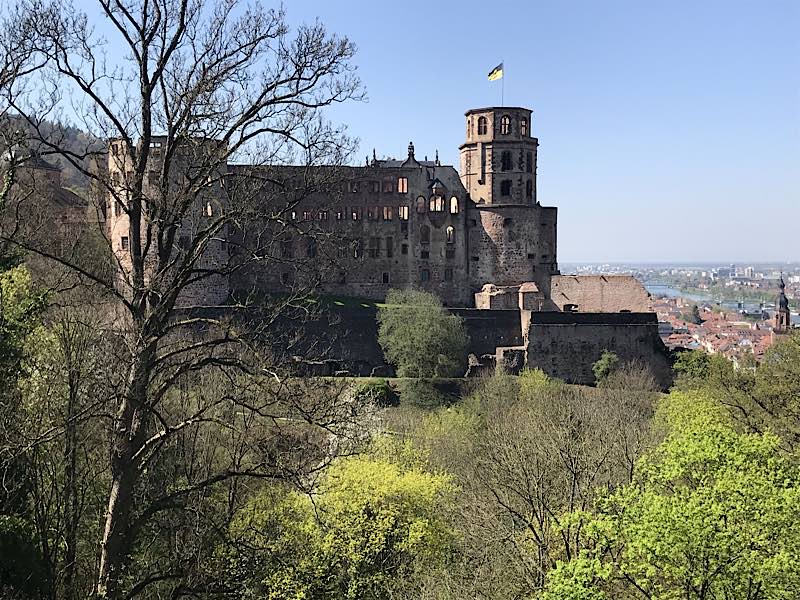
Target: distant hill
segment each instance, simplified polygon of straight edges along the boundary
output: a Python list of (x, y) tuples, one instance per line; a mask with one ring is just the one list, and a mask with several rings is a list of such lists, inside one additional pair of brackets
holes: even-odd
[[(23, 151), (37, 153), (48, 162), (62, 169), (62, 185), (67, 188), (83, 191), (88, 187), (88, 178), (75, 166), (65, 158), (54, 153), (44, 144), (33, 142), (35, 129), (31, 124), (19, 117), (6, 117), (6, 122), (1, 124), (4, 129), (16, 129), (27, 133), (28, 140), (27, 147)], [(41, 136), (58, 144), (62, 147), (81, 156), (91, 152), (103, 151), (105, 142), (87, 133), (76, 127), (66, 126), (50, 121), (43, 121), (40, 127)], [(89, 159), (85, 159), (80, 162), (83, 168), (89, 168)]]

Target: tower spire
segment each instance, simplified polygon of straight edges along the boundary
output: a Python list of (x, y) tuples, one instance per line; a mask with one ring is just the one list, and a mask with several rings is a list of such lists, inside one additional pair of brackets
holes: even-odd
[(785, 283), (781, 272), (778, 286), (779, 290), (778, 296), (776, 302), (776, 311), (774, 319), (774, 326), (773, 328), (775, 333), (787, 333), (791, 325), (791, 313), (789, 307), (789, 301), (785, 294)]

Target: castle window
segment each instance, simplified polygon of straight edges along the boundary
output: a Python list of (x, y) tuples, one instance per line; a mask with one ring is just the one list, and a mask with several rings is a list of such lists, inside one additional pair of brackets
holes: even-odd
[(400, 220), (403, 221), (408, 221), (409, 217), (409, 207), (407, 206), (400, 206), (398, 209), (398, 215)]
[(376, 220), (378, 219), (379, 209), (376, 207), (367, 207), (367, 219), (371, 221)]
[(358, 182), (351, 182), (350, 185), (350, 191), (353, 193), (357, 193), (359, 190), (359, 186)]
[(528, 123), (527, 119), (523, 117), (523, 118), (520, 119), (520, 135), (524, 137), (528, 136)]
[(511, 121), (509, 115), (505, 115), (501, 117), (500, 126), (500, 133), (503, 135), (508, 135), (510, 132), (510, 125)]
[(400, 193), (407, 193), (408, 189), (408, 181), (406, 177), (399, 177), (397, 181), (397, 191)]
[(420, 241), (424, 243), (429, 243), (430, 241), (430, 230), (428, 226), (424, 225), (420, 227)]
[(459, 205), (457, 197), (453, 196), (450, 200), (450, 213), (453, 214), (458, 214), (459, 210)]
[(445, 268), (444, 273), (444, 280), (447, 281), (452, 281), (453, 279), (453, 269), (451, 268)]
[(420, 258), (424, 260), (428, 260), (430, 256), (430, 251), (427, 249), (422, 249), (420, 253)]
[(383, 192), (392, 192), (393, 190), (393, 183), (390, 181), (384, 181), (383, 184)]
[(388, 206), (387, 207), (383, 207), (383, 220), (387, 221), (391, 221), (393, 218), (393, 211), (392, 207)]
[(529, 179), (526, 183), (526, 197), (528, 198), (532, 198), (533, 194), (533, 182)]
[(303, 211), (303, 220), (305, 221), (309, 221), (313, 219), (313, 212), (311, 211)]
[(501, 183), (501, 197), (507, 197), (511, 196), (512, 180), (502, 180)]
[(309, 239), (307, 245), (306, 249), (308, 258), (315, 258), (317, 255), (317, 247), (316, 240), (312, 239)]
[(118, 172), (113, 172), (111, 175), (111, 181), (113, 185), (113, 186), (118, 187), (120, 184), (121, 180), (120, 173)]
[(368, 252), (369, 258), (379, 258), (380, 254), (380, 238), (372, 237), (369, 241), (369, 245)]
[(423, 196), (419, 196), (416, 201), (416, 212), (419, 213), (424, 213), (426, 208), (426, 200)]
[(116, 200), (115, 205), (115, 216), (119, 217), (120, 215), (121, 217), (124, 212), (124, 208), (122, 203), (120, 200)]
[(444, 212), (444, 200), (442, 196), (438, 195), (435, 195), (430, 198), (430, 205), (429, 210), (432, 212)]
[(402, 244), (401, 249), (401, 254), (404, 255), (408, 255), (408, 245), (406, 244)]
[(420, 273), (420, 278), (422, 282), (426, 282), (430, 280), (430, 271), (427, 269), (422, 269)]
[(446, 243), (451, 244), (455, 243), (455, 230), (452, 226), (448, 226), (446, 229)]
[(485, 135), (487, 132), (487, 121), (486, 117), (482, 116), (478, 118), (478, 135)]
[(291, 211), (291, 220), (297, 220), (297, 212), (295, 211)]
[(351, 217), (353, 221), (355, 221), (359, 220), (361, 215), (361, 211), (360, 207), (356, 207), (351, 209)]
[(451, 247), (449, 247), (445, 249), (445, 258), (449, 259), (453, 259), (455, 256), (455, 249)]
[(387, 272), (383, 272), (382, 275), (382, 283), (385, 284), (389, 284), (390, 282), (390, 274)]
[(336, 220), (338, 220), (340, 221), (344, 219), (344, 211), (342, 210), (337, 210), (336, 213)]
[(533, 253), (528, 253), (527, 256), (528, 259), (535, 259), (535, 254)]
[(112, 144), (111, 147), (112, 155), (114, 156), (118, 156), (119, 154), (119, 146), (116, 144)]
[(510, 171), (512, 168), (512, 157), (510, 151), (503, 151), (501, 154), (501, 171)]
[(527, 152), (526, 159), (526, 172), (531, 173), (532, 173), (532, 167), (533, 161), (532, 156), (532, 152)]
[(319, 211), (318, 215), (318, 219), (321, 221), (328, 221), (328, 211), (326, 210), (322, 210), (324, 211)]
[(392, 258), (393, 256), (393, 238), (391, 237), (387, 237), (386, 240), (386, 257), (388, 258)]
[(122, 236), (120, 241), (121, 249), (124, 250), (129, 250), (129, 238), (126, 236)]
[(363, 257), (363, 244), (362, 240), (358, 239), (359, 240), (354, 240), (353, 245), (353, 258), (359, 259)]
[(475, 262), (479, 262), (479, 257), (477, 256), (471, 256), (471, 261)]

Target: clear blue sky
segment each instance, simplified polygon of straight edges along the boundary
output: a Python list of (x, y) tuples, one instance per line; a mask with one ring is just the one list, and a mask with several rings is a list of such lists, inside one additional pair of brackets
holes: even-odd
[(458, 166), (458, 146), (464, 138), (463, 112), (469, 108), (500, 103), (500, 82), (487, 82), (486, 73), (502, 59), (506, 66), (505, 103), (533, 108), (533, 134), (540, 138), (539, 197), (542, 204), (559, 206), (559, 261), (759, 261), (800, 260), (800, 1), (652, 1), (479, 1), (405, 0), (401, 2), (292, 0), (285, 4), (291, 23), (319, 18), (333, 31), (349, 36), (360, 48), (356, 61), (370, 100), (336, 109), (330, 116), (349, 124), (351, 133), (361, 139), (361, 153), (401, 156), (412, 139), (419, 155), (432, 156), (438, 147), (442, 161)]

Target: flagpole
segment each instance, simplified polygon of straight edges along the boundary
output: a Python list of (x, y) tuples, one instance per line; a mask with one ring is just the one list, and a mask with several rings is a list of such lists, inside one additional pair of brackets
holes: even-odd
[(501, 63), (503, 66), (501, 81), (501, 107), (504, 107), (504, 90), (505, 72), (505, 68), (504, 61), (505, 60), (501, 59)]

